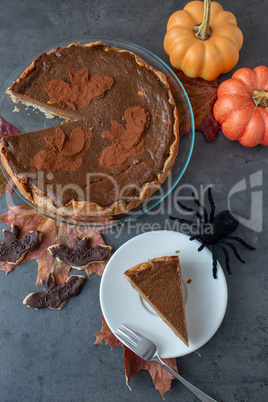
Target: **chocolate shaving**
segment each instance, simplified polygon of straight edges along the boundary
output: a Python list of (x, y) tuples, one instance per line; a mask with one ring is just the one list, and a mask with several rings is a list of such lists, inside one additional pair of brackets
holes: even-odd
[(81, 240), (77, 239), (73, 239), (73, 243), (74, 247), (72, 248), (62, 244), (51, 245), (48, 249), (52, 256), (62, 262), (69, 266), (80, 270), (85, 268), (91, 264), (97, 262), (101, 262), (110, 256), (112, 247), (105, 245), (99, 244), (92, 248), (88, 248), (88, 238), (86, 237)]
[(44, 290), (43, 292), (38, 292), (29, 294), (23, 301), (23, 304), (36, 309), (40, 309), (48, 307), (52, 309), (56, 309), (60, 310), (64, 307), (70, 297), (75, 297), (80, 293), (81, 289), (84, 284), (85, 280), (85, 276), (77, 276), (73, 275), (68, 278), (66, 282), (58, 286), (54, 281), (51, 274), (49, 274), (46, 280), (42, 280), (42, 283)]
[(4, 238), (4, 242), (0, 243), (0, 261), (4, 261), (10, 264), (17, 264), (22, 261), (24, 257), (28, 251), (34, 251), (37, 249), (38, 245), (41, 240), (42, 236), (41, 232), (36, 230), (32, 231), (27, 234), (21, 239), (19, 239), (20, 229), (16, 226), (12, 226), (10, 231), (3, 229)]

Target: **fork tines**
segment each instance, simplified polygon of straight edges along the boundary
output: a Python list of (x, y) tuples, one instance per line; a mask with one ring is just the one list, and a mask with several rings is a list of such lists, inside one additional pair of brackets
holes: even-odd
[(116, 330), (121, 334), (115, 333), (115, 334), (121, 342), (126, 344), (128, 347), (132, 349), (132, 348), (137, 346), (137, 341), (140, 341), (141, 339), (138, 333), (137, 333), (133, 330), (123, 324), (121, 324), (121, 329), (120, 327)]

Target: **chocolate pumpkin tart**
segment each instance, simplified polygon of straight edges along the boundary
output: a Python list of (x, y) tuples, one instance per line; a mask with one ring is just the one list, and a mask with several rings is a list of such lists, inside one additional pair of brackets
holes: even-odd
[(53, 214), (76, 217), (114, 215), (126, 212), (139, 205), (158, 189), (170, 173), (176, 157), (179, 143), (177, 110), (165, 75), (149, 66), (134, 53), (106, 45), (102, 41), (88, 44), (73, 43), (66, 47), (59, 47), (41, 55), (32, 62), (22, 75), (7, 91), (14, 102), (19, 102), (38, 108), (49, 116), (56, 115), (66, 119), (62, 124), (49, 128), (6, 137), (2, 139), (0, 147), (1, 162), (23, 195), (34, 204)]
[(180, 265), (178, 256), (168, 256), (166, 257), (156, 258), (146, 262), (137, 265), (124, 272), (124, 276), (130, 281), (132, 285), (149, 304), (150, 304), (163, 320), (186, 345), (189, 346), (186, 320), (182, 289)]

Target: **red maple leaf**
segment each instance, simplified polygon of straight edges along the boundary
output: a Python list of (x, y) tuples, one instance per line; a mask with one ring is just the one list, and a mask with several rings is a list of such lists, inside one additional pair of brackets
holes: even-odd
[[(215, 140), (221, 127), (219, 123), (215, 119), (213, 115), (213, 107), (217, 99), (217, 95), (218, 85), (217, 80), (212, 81), (208, 81), (198, 78), (193, 79), (186, 76), (182, 71), (174, 70), (175, 73), (178, 77), (185, 89), (189, 98), (193, 110), (195, 126), (195, 130), (203, 132), (207, 140)], [(180, 137), (181, 137), (188, 132), (187, 122), (185, 118), (184, 107), (176, 91), (170, 86), (178, 109), (180, 122)]]
[[(121, 344), (124, 348), (124, 357), (125, 367), (126, 383), (129, 388), (129, 382), (131, 378), (141, 370), (147, 370), (150, 374), (156, 389), (159, 391), (163, 399), (166, 392), (170, 390), (172, 381), (174, 377), (170, 374), (160, 365), (156, 362), (149, 362), (142, 359), (134, 353), (128, 348), (122, 345), (109, 328), (104, 318), (101, 318), (102, 322), (102, 330), (95, 334), (96, 338), (95, 344), (100, 343), (106, 342), (106, 344), (110, 345), (112, 349)], [(178, 373), (177, 367), (177, 363), (176, 358), (171, 358), (162, 360), (167, 364), (174, 370)]]

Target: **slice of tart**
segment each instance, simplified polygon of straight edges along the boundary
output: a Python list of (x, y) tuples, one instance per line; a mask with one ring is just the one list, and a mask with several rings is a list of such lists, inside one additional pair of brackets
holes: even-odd
[(49, 115), (55, 115), (69, 119), (63, 124), (47, 129), (37, 130), (3, 138), (0, 142), (0, 156), (2, 164), (25, 197), (35, 206), (41, 207), (47, 214), (77, 217), (90, 216), (110, 216), (124, 213), (138, 206), (154, 193), (166, 179), (173, 167), (178, 150), (179, 141), (177, 109), (165, 75), (149, 66), (134, 53), (106, 45), (102, 41), (86, 44), (73, 43), (68, 46), (56, 48), (37, 57), (32, 63), (8, 90), (13, 101), (37, 108)]
[(140, 294), (152, 307), (159, 315), (163, 320), (186, 345), (189, 346), (186, 320), (182, 289), (180, 265), (178, 256), (165, 256), (167, 257), (156, 258), (146, 262), (137, 265), (124, 272), (124, 276), (130, 281), (132, 285)]

